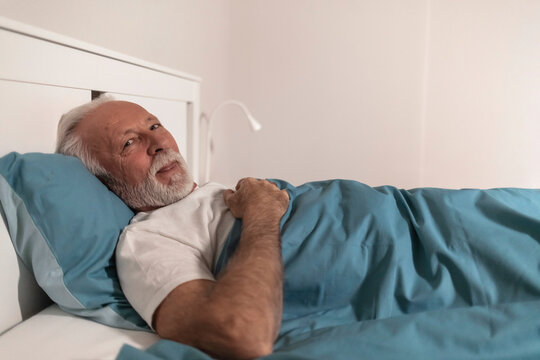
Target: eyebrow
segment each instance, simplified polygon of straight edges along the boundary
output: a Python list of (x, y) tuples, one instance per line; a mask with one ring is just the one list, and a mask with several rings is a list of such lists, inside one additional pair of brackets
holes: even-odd
[[(152, 115), (151, 115), (145, 119), (146, 122), (158, 121), (160, 120), (156, 117)], [(127, 129), (122, 135), (123, 137), (130, 133), (132, 133), (137, 132), (133, 129)]]

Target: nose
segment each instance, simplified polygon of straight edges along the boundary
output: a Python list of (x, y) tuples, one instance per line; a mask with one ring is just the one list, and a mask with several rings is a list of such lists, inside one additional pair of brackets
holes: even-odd
[(164, 148), (159, 145), (155, 144), (155, 145), (150, 146), (148, 150), (150, 156), (151, 155), (155, 155), (159, 152), (164, 150)]
[(150, 143), (148, 147), (148, 154), (151, 156), (155, 155), (159, 152), (164, 150), (165, 148), (165, 141), (160, 137), (158, 136), (154, 136), (150, 139)]

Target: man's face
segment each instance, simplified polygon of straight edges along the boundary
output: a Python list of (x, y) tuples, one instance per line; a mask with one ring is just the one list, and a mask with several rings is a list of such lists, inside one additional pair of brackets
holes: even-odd
[(158, 119), (143, 108), (133, 103), (122, 101), (112, 101), (103, 104), (91, 112), (81, 121), (76, 130), (81, 137), (90, 152), (103, 168), (109, 172), (111, 178), (104, 180), (108, 186), (133, 208), (137, 210), (150, 210), (178, 200), (190, 193), (194, 186), (192, 178), (183, 158), (180, 156), (178, 147), (173, 137), (161, 124)]

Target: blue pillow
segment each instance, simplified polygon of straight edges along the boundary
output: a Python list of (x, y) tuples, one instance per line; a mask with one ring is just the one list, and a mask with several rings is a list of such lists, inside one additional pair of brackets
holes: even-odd
[(114, 253), (119, 234), (133, 216), (133, 212), (114, 194), (107, 189), (97, 178), (90, 174), (78, 158), (56, 154), (31, 153), (27, 154), (10, 153), (0, 159), (0, 209), (15, 248), (22, 261), (33, 273), (38, 283), (53, 301), (65, 311), (116, 327), (139, 330), (148, 328), (144, 321), (131, 306), (121, 290), (116, 270)]

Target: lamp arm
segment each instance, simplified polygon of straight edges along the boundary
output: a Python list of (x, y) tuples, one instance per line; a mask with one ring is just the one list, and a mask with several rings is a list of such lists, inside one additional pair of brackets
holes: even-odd
[(212, 136), (211, 119), (210, 117), (206, 117), (207, 123), (207, 135), (206, 140), (207, 144), (206, 151), (205, 172), (205, 179), (204, 184), (208, 183), (210, 180), (211, 157), (211, 155), (213, 151), (213, 147), (212, 143), (213, 141)]
[(222, 108), (227, 105), (235, 105), (241, 108), (244, 114), (248, 120), (253, 131), (259, 131), (262, 127), (260, 123), (254, 118), (249, 110), (246, 105), (239, 101), (235, 100), (228, 100), (221, 103), (215, 107), (208, 118), (204, 113), (200, 115), (202, 120), (203, 116), (207, 121), (207, 136), (206, 140), (207, 142), (206, 157), (205, 166), (206, 164), (205, 175), (205, 182), (203, 183), (208, 183), (210, 180), (210, 176), (211, 154), (213, 152), (212, 139), (212, 128), (213, 120), (217, 112)]
[(262, 128), (261, 124), (255, 120), (251, 113), (245, 104), (239, 101), (235, 100), (229, 100), (223, 102), (214, 108), (214, 109), (211, 113), (210, 117), (208, 118), (209, 128), (211, 125), (211, 123), (216, 113), (223, 107), (227, 105), (235, 105), (241, 108), (250, 123), (251, 127), (252, 127), (253, 131), (257, 131)]

